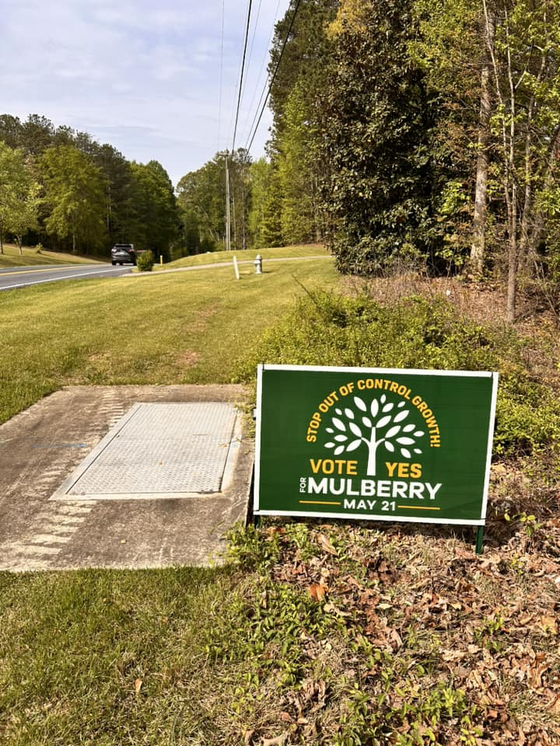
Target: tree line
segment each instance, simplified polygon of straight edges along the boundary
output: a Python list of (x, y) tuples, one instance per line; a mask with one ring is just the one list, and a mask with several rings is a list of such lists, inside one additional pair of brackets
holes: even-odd
[(231, 161), (235, 249), (324, 240), (332, 250), (340, 272), (367, 274), (385, 272), (401, 265), (419, 264), (436, 273), (461, 273), (477, 278), (492, 272), (504, 280), (508, 290), (508, 319), (514, 320), (518, 287), (542, 279), (555, 284), (560, 278), (560, 3), (556, 0), (300, 0), (296, 18), (291, 7), (276, 27), (268, 72), (272, 73), (283, 56), (271, 89), (270, 101), (274, 117), (267, 158), (252, 164), (245, 151), (218, 154), (213, 161), (180, 180), (178, 199), (187, 220), (192, 249), (223, 247), (225, 198), (224, 162), (227, 155)]
[(31, 243), (40, 242), (48, 248), (85, 254), (108, 255), (111, 245), (120, 242), (134, 243), (140, 249), (149, 249), (168, 260), (181, 242), (181, 220), (173, 186), (165, 169), (155, 159), (146, 164), (128, 161), (119, 151), (109, 144), (100, 144), (87, 133), (56, 125), (43, 116), (31, 115), (23, 123), (19, 118), (5, 114), (0, 116), (0, 254), (6, 237), (15, 238), (21, 253), (24, 239)]

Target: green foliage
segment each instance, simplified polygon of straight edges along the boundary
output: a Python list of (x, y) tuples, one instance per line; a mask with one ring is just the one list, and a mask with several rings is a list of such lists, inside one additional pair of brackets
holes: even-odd
[(108, 144), (99, 145), (93, 142), (88, 151), (96, 166), (101, 169), (104, 179), (104, 196), (106, 208), (105, 224), (108, 236), (107, 247), (119, 242), (132, 242), (141, 243), (135, 239), (140, 232), (145, 215), (141, 215), (137, 193), (138, 188), (134, 178), (132, 166), (115, 148)]
[(284, 17), (276, 26), (268, 71), (276, 70), (281, 48), (283, 52), (282, 60), (271, 88), (271, 107), (274, 119), (270, 148), (274, 163), (277, 168), (281, 189), (281, 231), (285, 243), (322, 241), (327, 227), (319, 188), (320, 180), (329, 172), (330, 164), (319, 146), (322, 138), (322, 127), (320, 123), (322, 93), (328, 81), (330, 50), (331, 45), (327, 35), (327, 29), (335, 14), (337, 3), (332, 0), (301, 0), (295, 20), (292, 7), (288, 9)]
[(253, 244), (254, 248), (261, 249), (266, 247), (263, 237), (263, 227), (266, 208), (267, 196), (270, 186), (272, 166), (264, 157), (251, 164), (250, 171), (251, 195), (251, 207), (248, 219), (249, 221), (249, 229), (252, 236)]
[(279, 546), (276, 536), (264, 537), (254, 526), (248, 526), (238, 523), (227, 534), (228, 545), (227, 558), (232, 563), (242, 568), (251, 570), (257, 568), (263, 570), (278, 559), (279, 553)]
[(131, 168), (134, 182), (136, 220), (128, 239), (141, 249), (151, 248), (155, 255), (162, 255), (166, 261), (171, 258), (172, 245), (178, 237), (179, 225), (179, 214), (173, 186), (165, 169), (156, 161), (151, 161), (147, 164), (133, 163)]
[(285, 109), (285, 123), (281, 149), (278, 158), (278, 170), (282, 193), (282, 205), (281, 214), (282, 234), (285, 244), (310, 243), (320, 238), (319, 198), (317, 164), (314, 149), (316, 133), (310, 126), (310, 114), (304, 88), (298, 84), (290, 93)]
[(137, 264), (138, 270), (142, 272), (147, 271), (152, 271), (154, 264), (154, 255), (151, 250), (147, 250), (138, 255)]
[(390, 307), (381, 306), (364, 294), (354, 298), (313, 291), (299, 305), (295, 312), (267, 333), (239, 374), (242, 379), (250, 380), (259, 362), (289, 364), (456, 370), (483, 370), (498, 371), (500, 375), (494, 443), (495, 452), (502, 455), (529, 454), (545, 447), (560, 445), (560, 403), (548, 387), (534, 380), (524, 361), (522, 340), (506, 329), (485, 327), (461, 317), (445, 298), (423, 299), (419, 297), (408, 298)]
[(278, 247), (283, 245), (282, 228), (282, 190), (277, 165), (273, 163), (269, 175), (268, 187), (263, 207), (263, 215), (261, 229), (261, 239), (264, 247)]
[(24, 152), (20, 149), (13, 149), (6, 145), (0, 139), (0, 253), (1, 253), (4, 233), (10, 233), (16, 236), (20, 254), (22, 254), (22, 243), (24, 235), (31, 229), (36, 228), (40, 199), (40, 185), (35, 177), (34, 165), (30, 157), (26, 158)]
[[(273, 152), (282, 152), (284, 145), (284, 128), (288, 114), (289, 100), (294, 90), (298, 87), (305, 100), (305, 107), (308, 111), (315, 105), (328, 72), (327, 67), (330, 51), (330, 43), (326, 33), (329, 24), (334, 18), (338, 4), (337, 0), (300, 0), (296, 17), (292, 8), (288, 8), (284, 16), (276, 25), (270, 53), (269, 73), (278, 70), (270, 91), (270, 105), (274, 118), (272, 145)], [(282, 64), (277, 65), (282, 52)]]
[(79, 245), (83, 250), (89, 247), (100, 247), (105, 240), (104, 207), (104, 180), (101, 172), (86, 155), (71, 145), (62, 145), (47, 149), (41, 158), (40, 165), (45, 187), (46, 201), (50, 208), (50, 213), (45, 223), (48, 230), (62, 239), (70, 238), (73, 253), (77, 253)]
[(245, 598), (238, 597), (235, 603), (228, 606), (212, 626), (205, 630), (207, 637), (205, 648), (210, 659), (229, 664), (241, 661), (253, 661), (254, 665), (250, 666), (256, 674), (254, 681), (258, 682), (260, 677), (273, 675), (282, 686), (292, 687), (301, 683), (309, 663), (304, 635), (318, 641), (325, 640), (338, 629), (342, 627), (340, 620), (323, 612), (322, 607), (308, 595), (286, 585), (268, 582), (264, 579), (255, 584)]
[(433, 202), (438, 188), (438, 176), (431, 147), (431, 132), (435, 125), (437, 109), (426, 88), (423, 71), (410, 60), (407, 44), (417, 31), (410, 1), (377, 3), (371, 0), (355, 7), (348, 1), (342, 5), (332, 31), (334, 50), (322, 123), (323, 149), (333, 168), (324, 185), (326, 203), (336, 223), (331, 244), (339, 270), (345, 273), (368, 274), (379, 272), (387, 263), (417, 255), (427, 256), (438, 244)]
[[(151, 247), (168, 259), (178, 243), (179, 220), (173, 187), (166, 172), (159, 163), (152, 161), (146, 165), (131, 164), (113, 146), (96, 142), (88, 133), (77, 131), (65, 126), (56, 127), (45, 117), (30, 115), (24, 123), (11, 115), (0, 115), (0, 143), (21, 150), (27, 163), (37, 162), (41, 167), (39, 174), (49, 195), (49, 200), (32, 199), (24, 212), (19, 211), (19, 225), (37, 230), (47, 247), (66, 248), (68, 239), (83, 251), (106, 253), (115, 242), (132, 242), (141, 247)], [(70, 165), (68, 152), (79, 153)], [(39, 205), (38, 224), (32, 219)], [(78, 172), (81, 185), (76, 182)]]
[(225, 248), (226, 216), (226, 160), (229, 174), (230, 193), (231, 247), (235, 250), (246, 249), (251, 243), (250, 225), (251, 193), (250, 176), (251, 160), (247, 151), (240, 147), (235, 153), (221, 152), (201, 168), (182, 177), (177, 185), (178, 203), (184, 226), (185, 249), (191, 254), (220, 250)]

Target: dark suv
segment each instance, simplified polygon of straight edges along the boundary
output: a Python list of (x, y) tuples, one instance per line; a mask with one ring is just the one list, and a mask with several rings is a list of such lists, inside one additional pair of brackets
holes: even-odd
[(133, 244), (129, 243), (119, 243), (114, 245), (111, 251), (111, 255), (112, 265), (127, 263), (137, 264), (137, 252), (135, 249)]

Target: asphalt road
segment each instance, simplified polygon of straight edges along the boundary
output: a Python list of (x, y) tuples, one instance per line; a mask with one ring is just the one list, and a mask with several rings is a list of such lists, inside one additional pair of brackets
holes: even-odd
[(22, 266), (14, 267), (0, 267), (0, 291), (18, 288), (38, 284), (63, 280), (93, 277), (112, 277), (130, 273), (132, 265), (121, 266), (103, 265), (98, 263), (90, 265), (85, 264), (75, 265), (53, 265), (26, 267)]

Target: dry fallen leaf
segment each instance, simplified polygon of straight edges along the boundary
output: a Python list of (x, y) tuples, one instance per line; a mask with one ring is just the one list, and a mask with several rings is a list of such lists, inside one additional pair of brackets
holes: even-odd
[(143, 683), (143, 680), (139, 678), (137, 678), (134, 683), (134, 687), (136, 695), (137, 694), (139, 694), (141, 688)]
[(549, 616), (542, 616), (537, 623), (537, 627), (539, 627), (545, 634), (550, 635), (554, 635), (558, 634), (558, 623), (555, 617)]
[(459, 660), (461, 660), (465, 658), (467, 654), (463, 651), (455, 650), (451, 650), (447, 649), (442, 651), (442, 660), (449, 662)]
[(326, 603), (323, 608), (324, 611), (328, 613), (333, 613), (337, 615), (342, 617), (346, 617), (350, 616), (350, 612), (345, 612), (340, 609), (331, 603)]
[(547, 708), (552, 714), (556, 715), (560, 715), (560, 695), (558, 695), (551, 701), (547, 707)]
[(312, 599), (319, 602), (322, 602), (328, 589), (324, 584), (320, 583), (321, 584), (313, 584), (309, 586), (308, 591)]
[(333, 555), (339, 554), (328, 538), (324, 534), (320, 533), (318, 536), (319, 543), (324, 550), (329, 553)]
[(263, 738), (262, 746), (283, 746), (288, 737), (289, 733), (284, 733), (274, 738), (270, 739)]

